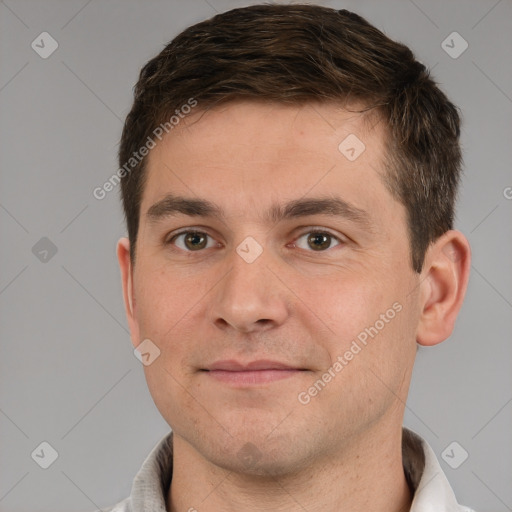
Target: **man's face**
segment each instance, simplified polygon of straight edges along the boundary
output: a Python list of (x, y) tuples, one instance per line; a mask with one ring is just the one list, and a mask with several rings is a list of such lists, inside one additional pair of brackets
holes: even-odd
[[(312, 104), (299, 107), (239, 101), (185, 118), (149, 155), (133, 277), (133, 315), (130, 320), (134, 345), (148, 338), (162, 354), (145, 368), (148, 385), (156, 405), (177, 436), (210, 461), (228, 469), (279, 474), (342, 450), (377, 426), (396, 430), (401, 421), (416, 348), (416, 330), (419, 316), (417, 276), (411, 268), (405, 208), (393, 198), (384, 184), (384, 125), (330, 104)], [(213, 214), (191, 208), (174, 211), (169, 196), (206, 201), (222, 210)], [(311, 200), (339, 200), (337, 209), (330, 209)]]

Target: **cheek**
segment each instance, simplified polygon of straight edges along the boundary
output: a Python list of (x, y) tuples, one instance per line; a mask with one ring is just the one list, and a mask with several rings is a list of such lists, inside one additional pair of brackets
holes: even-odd
[[(184, 390), (190, 388), (188, 367), (185, 362), (190, 352), (198, 352), (197, 340), (201, 338), (198, 325), (191, 320), (200, 308), (208, 289), (202, 278), (194, 277), (185, 278), (174, 268), (161, 266), (152, 270), (147, 268), (139, 276), (140, 285), (137, 290), (137, 313), (141, 339), (150, 339), (160, 350), (159, 356), (149, 365), (143, 367), (148, 387), (156, 406), (164, 418), (171, 424), (179, 424), (179, 415), (188, 414), (193, 405), (188, 403), (191, 398)], [(175, 405), (179, 403), (179, 410)]]
[(389, 301), (379, 285), (372, 279), (341, 275), (322, 279), (316, 279), (303, 283), (303, 289), (304, 302), (308, 304), (317, 315), (331, 330), (336, 337), (341, 340), (346, 340), (355, 336), (371, 323), (373, 323), (383, 307)]
[(317, 284), (308, 288), (308, 303), (313, 304), (319, 316), (329, 328), (331, 333), (326, 346), (332, 362), (341, 356), (346, 362), (358, 359), (370, 362), (377, 361), (384, 366), (390, 361), (392, 365), (404, 357), (408, 359), (410, 354), (404, 354), (404, 345), (414, 343), (414, 311), (412, 305), (412, 298), (407, 296), (409, 290), (408, 285), (399, 278), (389, 279), (390, 273), (383, 278), (367, 272), (365, 277), (330, 280), (323, 288)]
[(162, 266), (154, 269), (141, 269), (136, 288), (137, 312), (141, 336), (157, 340), (164, 340), (175, 330), (179, 329), (181, 324), (206, 294), (208, 290), (205, 280), (198, 276), (184, 277), (178, 272), (170, 267)]

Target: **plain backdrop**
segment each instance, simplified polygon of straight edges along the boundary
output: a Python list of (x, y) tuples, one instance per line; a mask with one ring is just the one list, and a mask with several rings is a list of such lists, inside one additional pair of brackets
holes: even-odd
[[(125, 233), (117, 191), (98, 201), (91, 193), (117, 170), (116, 154), (123, 121), (132, 102), (132, 89), (142, 65), (185, 27), (227, 9), (257, 3), (221, 0), (156, 1), (86, 0), (5, 0), (0, 2), (0, 312), (1, 316), (0, 399), (0, 512), (86, 512), (115, 503), (130, 494), (132, 479), (150, 450), (170, 429), (151, 400), (139, 361), (134, 357), (124, 315), (114, 244)], [(318, 3), (356, 11), (392, 37), (409, 45), (464, 114), (462, 139), (465, 155), (465, 172), (455, 226), (468, 236), (473, 249), (473, 263), (468, 294), (453, 335), (443, 345), (419, 351), (404, 423), (425, 437), (433, 447), (460, 501), (484, 512), (512, 511), (512, 351), (511, 336), (512, 280), (511, 263), (512, 159), (512, 2), (508, 0), (339, 1)], [(441, 455), (455, 441), (456, 457), (469, 456), (456, 470)], [(48, 469), (40, 468), (37, 453), (50, 457), (54, 449), (58, 457)]]

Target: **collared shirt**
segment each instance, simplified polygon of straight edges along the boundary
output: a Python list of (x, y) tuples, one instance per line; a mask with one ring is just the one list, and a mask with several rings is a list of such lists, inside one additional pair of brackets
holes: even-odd
[[(459, 505), (432, 449), (419, 435), (404, 427), (402, 439), (402, 453), (404, 470), (408, 483), (414, 491), (414, 496), (410, 512), (475, 512), (465, 506)], [(134, 479), (130, 496), (113, 507), (104, 510), (104, 512), (166, 512), (167, 492), (169, 488), (172, 476), (172, 432), (164, 437), (154, 448), (148, 456)]]

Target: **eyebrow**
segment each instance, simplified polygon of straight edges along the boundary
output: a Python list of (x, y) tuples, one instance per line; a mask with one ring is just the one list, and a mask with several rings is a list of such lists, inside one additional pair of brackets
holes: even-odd
[[(283, 205), (275, 204), (271, 206), (264, 218), (268, 223), (275, 223), (285, 220), (314, 215), (324, 215), (344, 218), (354, 222), (363, 228), (370, 230), (372, 226), (368, 213), (338, 197), (317, 197), (315, 198), (303, 198), (291, 201)], [(146, 216), (152, 224), (166, 218), (181, 214), (193, 217), (213, 217), (225, 218), (224, 210), (218, 205), (208, 200), (203, 199), (189, 198), (172, 194), (168, 194), (161, 200), (152, 205), (147, 211)]]

